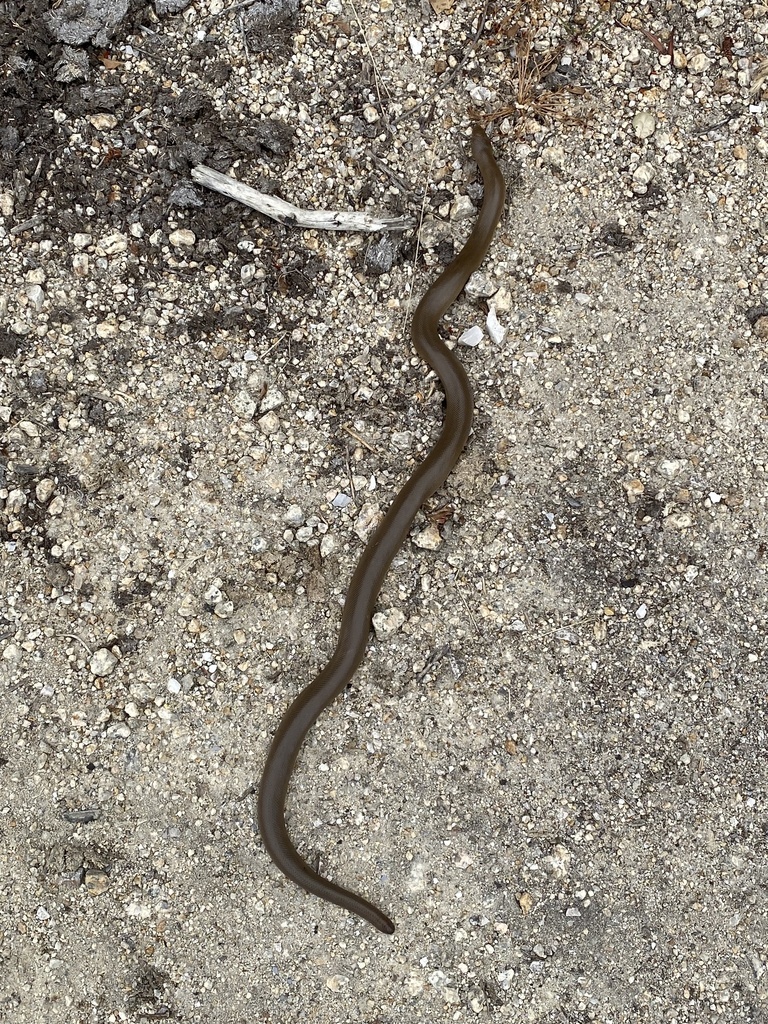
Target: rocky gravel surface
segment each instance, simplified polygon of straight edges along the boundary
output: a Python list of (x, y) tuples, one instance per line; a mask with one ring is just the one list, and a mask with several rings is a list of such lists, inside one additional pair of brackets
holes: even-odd
[[(768, 617), (768, 6), (733, 2), (424, 3), (269, 0), (241, 3), (5, 0), (0, 11), (0, 1020), (15, 1024), (170, 1020), (389, 1024), (500, 1019), (538, 1024), (760, 1022), (768, 1017), (768, 670), (765, 634)], [(384, 907), (398, 928), (391, 938), (294, 887), (271, 866), (255, 828), (255, 787), (278, 718), (332, 650), (345, 588), (367, 535), (438, 431), (443, 393), (409, 346), (408, 319), (416, 300), (468, 235), (483, 189), (466, 143), (472, 119), (483, 120), (508, 181), (508, 206), (488, 259), (444, 322), (476, 389), (475, 429), (458, 468), (418, 522), (386, 581), (363, 669), (307, 740), (288, 802), (291, 832), (310, 863)], [(419, 220), (420, 230), (374, 235), (292, 229), (194, 184), (190, 171), (201, 163), (304, 209), (350, 210)]]

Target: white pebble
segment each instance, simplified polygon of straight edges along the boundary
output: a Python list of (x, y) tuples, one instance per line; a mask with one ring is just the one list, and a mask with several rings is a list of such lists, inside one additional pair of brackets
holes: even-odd
[(276, 414), (272, 410), (263, 416), (258, 421), (259, 427), (263, 434), (267, 435), (267, 436), (276, 434), (280, 428), (279, 420)]
[(401, 628), (405, 621), (405, 614), (398, 608), (394, 608), (384, 612), (375, 613), (372, 619), (373, 628), (377, 638), (382, 639), (394, 633)]
[(47, 477), (40, 480), (36, 486), (35, 491), (37, 500), (42, 504), (46, 504), (52, 496), (55, 491), (55, 484), (52, 479)]
[(655, 168), (649, 163), (643, 163), (638, 166), (633, 173), (633, 180), (635, 185), (643, 187), (648, 185), (652, 181), (655, 176)]
[(565, 152), (563, 148), (558, 146), (547, 146), (542, 149), (541, 158), (543, 163), (556, 169), (563, 170), (565, 163)]
[(173, 246), (180, 247), (190, 247), (194, 246), (196, 239), (195, 233), (188, 229), (179, 229), (172, 231), (169, 237), (169, 241)]
[(425, 529), (416, 535), (413, 539), (415, 546), (421, 549), (428, 550), (436, 550), (441, 546), (443, 541), (438, 528), (435, 524), (429, 524)]
[(496, 314), (496, 307), (491, 303), (486, 320), (486, 325), (490, 339), (497, 344), (502, 344), (506, 334), (506, 329), (499, 321)]
[(458, 340), (458, 344), (470, 347), (477, 347), (483, 339), (483, 331), (479, 326), (475, 325), (462, 333)]
[(633, 130), (637, 138), (644, 139), (650, 137), (654, 132), (656, 128), (656, 118), (650, 111), (640, 111), (635, 114), (632, 122)]
[(283, 516), (283, 521), (292, 526), (300, 526), (304, 523), (305, 517), (304, 510), (299, 506), (293, 503), (286, 511)]
[(94, 652), (90, 661), (90, 670), (95, 676), (104, 677), (110, 675), (118, 663), (118, 659), (107, 648), (101, 648)]
[(260, 411), (263, 413), (271, 411), (280, 407), (285, 403), (285, 395), (278, 389), (273, 387), (269, 387), (260, 405)]
[(711, 60), (703, 53), (696, 53), (688, 59), (688, 69), (695, 73), (701, 73), (707, 70), (711, 64)]
[(45, 298), (45, 293), (39, 284), (32, 284), (27, 286), (25, 290), (28, 299), (32, 307), (38, 312), (42, 310)]
[(333, 535), (327, 533), (322, 539), (320, 543), (320, 554), (323, 559), (327, 558), (337, 547), (337, 543)]
[(411, 51), (414, 56), (419, 57), (423, 50), (423, 43), (413, 35), (410, 35), (408, 40)]
[(100, 255), (116, 255), (125, 252), (128, 246), (128, 240), (126, 236), (120, 233), (115, 233), (102, 237), (97, 244), (97, 249)]

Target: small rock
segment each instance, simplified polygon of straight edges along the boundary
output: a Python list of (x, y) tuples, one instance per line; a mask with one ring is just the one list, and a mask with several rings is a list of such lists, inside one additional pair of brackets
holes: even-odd
[(697, 53), (688, 58), (687, 65), (689, 70), (695, 73), (701, 73), (707, 70), (711, 64), (711, 60), (703, 53)]
[(260, 404), (260, 412), (265, 413), (281, 407), (285, 402), (285, 395), (278, 389), (270, 386), (267, 390), (265, 395)]
[(394, 608), (384, 612), (376, 612), (372, 618), (372, 622), (377, 638), (382, 639), (387, 637), (398, 631), (405, 622), (405, 615), (399, 608)]
[(17, 516), (21, 509), (26, 505), (27, 501), (25, 493), (20, 489), (13, 489), (8, 494), (5, 503), (5, 510), (7, 514)]
[(664, 521), (665, 527), (670, 527), (676, 529), (687, 529), (691, 527), (693, 522), (691, 515), (687, 513), (671, 513)]
[(42, 478), (36, 486), (35, 491), (37, 500), (42, 504), (46, 504), (50, 499), (55, 491), (55, 482), (50, 478)]
[(517, 897), (517, 901), (523, 915), (526, 916), (530, 913), (534, 905), (534, 901), (532, 895), (527, 892), (522, 892)]
[(354, 526), (354, 531), (359, 538), (364, 542), (366, 542), (377, 526), (381, 518), (381, 511), (377, 505), (366, 503), (361, 509)]
[(126, 739), (130, 737), (131, 731), (129, 724), (126, 722), (117, 722), (107, 727), (106, 734), (108, 738), (113, 738)]
[(95, 869), (89, 869), (85, 872), (84, 883), (86, 888), (90, 895), (95, 896), (102, 895), (109, 887), (109, 877), (107, 873), (103, 871)]
[(542, 161), (545, 164), (552, 167), (557, 170), (562, 170), (565, 165), (565, 153), (563, 148), (558, 146), (548, 146), (543, 148), (541, 155)]
[(178, 229), (171, 232), (169, 239), (170, 244), (176, 247), (193, 247), (196, 241), (196, 236), (190, 229)]
[(128, 240), (126, 236), (121, 233), (115, 232), (100, 239), (97, 243), (96, 249), (98, 254), (110, 256), (118, 255), (126, 251), (128, 246)]
[(94, 128), (101, 131), (107, 131), (113, 129), (117, 124), (117, 117), (113, 114), (102, 112), (88, 115), (88, 119)]
[(365, 256), (366, 270), (377, 276), (387, 273), (392, 269), (397, 251), (397, 244), (388, 236), (382, 236), (368, 246)]
[(491, 303), (486, 320), (486, 326), (491, 340), (496, 344), (501, 344), (506, 336), (506, 329), (499, 321), (496, 314), (496, 307)]
[(270, 411), (263, 416), (258, 420), (258, 425), (263, 434), (270, 436), (275, 434), (279, 431), (280, 427), (279, 419), (274, 411)]
[(221, 579), (216, 579), (206, 588), (203, 594), (204, 601), (207, 605), (211, 606), (223, 600), (224, 594), (222, 590), (223, 582)]
[(465, 287), (465, 294), (471, 298), (489, 298), (497, 293), (497, 285), (489, 276), (481, 271), (473, 273)]
[(232, 407), (235, 414), (241, 419), (248, 420), (252, 419), (257, 409), (257, 403), (247, 391), (240, 391), (234, 397), (232, 403)]
[(655, 176), (655, 168), (649, 163), (641, 163), (634, 171), (632, 177), (635, 185), (641, 187), (646, 187), (652, 181)]
[(473, 104), (477, 107), (482, 107), (488, 103), (493, 98), (493, 94), (487, 86), (481, 85), (475, 85), (468, 91)]
[(476, 215), (476, 210), (469, 196), (462, 194), (453, 203), (450, 210), (451, 220), (455, 221), (472, 218), (474, 219)]
[(443, 543), (439, 530), (436, 524), (430, 523), (427, 527), (416, 535), (413, 539), (413, 543), (419, 548), (426, 550), (437, 550)]
[(111, 674), (114, 670), (118, 663), (118, 660), (112, 652), (105, 648), (101, 648), (94, 652), (90, 661), (90, 671), (95, 675), (99, 677), (105, 677)]
[(283, 516), (283, 521), (287, 523), (288, 525), (297, 527), (302, 525), (305, 520), (305, 514), (303, 510), (300, 506), (293, 504), (286, 511)]
[(639, 111), (634, 116), (632, 123), (634, 132), (637, 138), (642, 139), (650, 137), (655, 131), (657, 122), (655, 117), (650, 111)]
[(458, 344), (470, 347), (477, 347), (483, 339), (483, 331), (479, 326), (475, 325), (462, 333), (458, 340)]
[(41, 287), (37, 284), (32, 284), (25, 288), (26, 294), (31, 306), (38, 312), (42, 310), (45, 298), (45, 293)]
[(414, 56), (419, 57), (423, 50), (423, 43), (413, 35), (410, 35), (408, 39), (410, 49)]
[(32, 421), (25, 420), (21, 420), (18, 424), (20, 430), (29, 438), (38, 438), (40, 433), (37, 424)]
[(637, 478), (623, 481), (623, 486), (630, 501), (636, 501), (638, 497), (644, 493), (645, 489), (643, 482)]

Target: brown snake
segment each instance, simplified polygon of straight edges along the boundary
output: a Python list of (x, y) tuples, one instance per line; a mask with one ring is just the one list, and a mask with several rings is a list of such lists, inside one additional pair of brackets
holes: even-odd
[(473, 416), (473, 394), (462, 364), (438, 337), (439, 321), (485, 258), (505, 204), (505, 183), (484, 130), (475, 125), (472, 136), (472, 152), (484, 179), (484, 196), (481, 211), (467, 243), (422, 297), (413, 317), (411, 335), (416, 350), (440, 378), (445, 394), (445, 416), (436, 444), (405, 483), (366, 546), (350, 583), (342, 614), (338, 641), (328, 664), (296, 698), (284, 714), (273, 738), (262, 776), (258, 804), (259, 827), (267, 852), (281, 871), (307, 891), (361, 916), (387, 935), (394, 932), (394, 924), (381, 910), (360, 896), (322, 877), (302, 860), (289, 836), (285, 820), (285, 804), (290, 778), (304, 739), (321, 713), (347, 685), (364, 657), (375, 604), (390, 564), (406, 538), (421, 506), (444, 484), (462, 452), (470, 432)]

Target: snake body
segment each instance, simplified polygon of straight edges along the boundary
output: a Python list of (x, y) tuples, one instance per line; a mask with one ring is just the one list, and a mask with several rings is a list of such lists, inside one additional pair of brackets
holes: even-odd
[(267, 757), (258, 798), (258, 824), (265, 848), (279, 869), (305, 890), (353, 912), (386, 934), (394, 932), (394, 923), (372, 903), (321, 876), (302, 859), (289, 837), (285, 820), (285, 803), (291, 775), (304, 738), (318, 718), (351, 679), (364, 657), (376, 600), (392, 560), (406, 538), (421, 506), (444, 484), (462, 452), (470, 432), (473, 415), (473, 394), (463, 366), (438, 337), (438, 323), (485, 257), (504, 207), (505, 183), (484, 129), (474, 126), (471, 151), (483, 177), (484, 196), (481, 210), (467, 243), (422, 297), (413, 317), (411, 335), (416, 350), (440, 378), (445, 394), (445, 415), (439, 437), (428, 455), (407, 480), (368, 542), (353, 575), (342, 612), (338, 642), (328, 664), (294, 700), (280, 721)]

